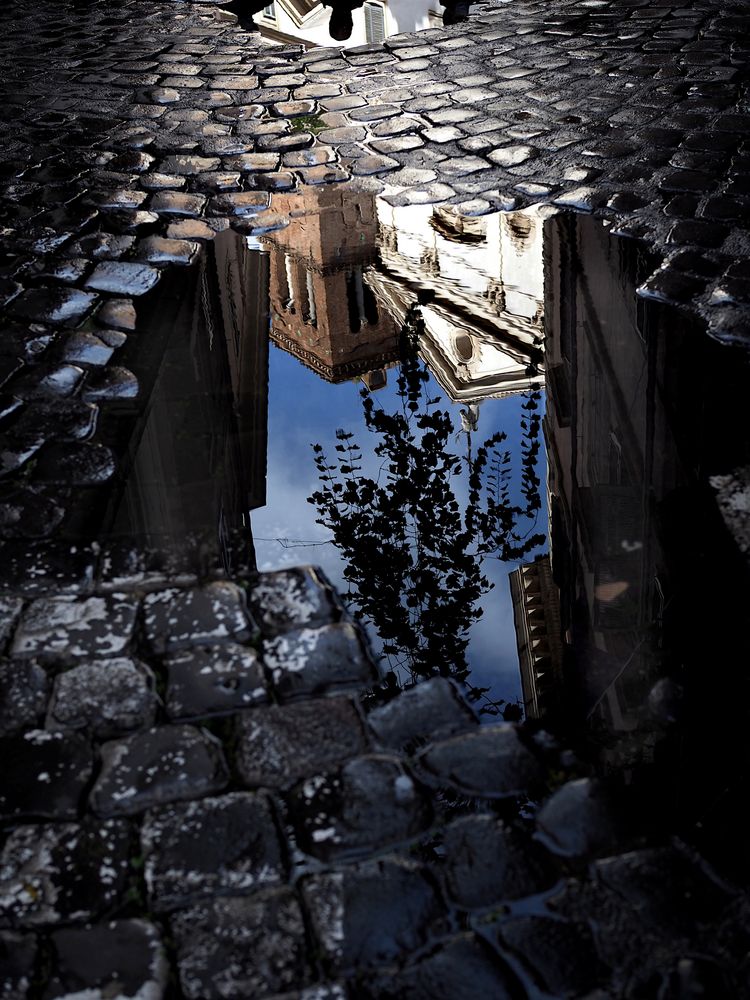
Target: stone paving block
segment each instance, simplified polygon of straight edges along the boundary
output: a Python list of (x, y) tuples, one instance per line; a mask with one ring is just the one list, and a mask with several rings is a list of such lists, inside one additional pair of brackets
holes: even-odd
[(28, 817), (59, 819), (75, 819), (84, 790), (92, 775), (93, 763), (89, 742), (77, 734), (49, 732), (45, 730), (34, 729), (0, 741), (4, 775), (0, 789), (0, 819), (22, 819)]
[(146, 264), (118, 261), (109, 261), (97, 265), (93, 273), (87, 280), (86, 286), (97, 290), (136, 297), (144, 294), (155, 286), (161, 276), (158, 270)]
[(200, 215), (207, 201), (205, 195), (183, 193), (178, 191), (160, 190), (155, 193), (151, 199), (150, 206), (153, 211), (160, 214), (196, 217)]
[(36, 322), (46, 322), (54, 324), (73, 323), (82, 320), (92, 309), (98, 300), (95, 294), (76, 289), (54, 288), (37, 288), (24, 291), (13, 300), (8, 309), (10, 315)]
[(275, 690), (282, 700), (315, 695), (328, 691), (339, 690), (355, 686), (363, 686), (374, 679), (374, 670), (358, 630), (350, 623), (338, 623), (315, 628), (303, 628), (289, 631), (264, 643), (263, 656)]
[(626, 839), (624, 817), (618, 813), (610, 794), (603, 785), (588, 778), (583, 778), (563, 784), (544, 804), (537, 814), (536, 819), (537, 832), (540, 840), (551, 852), (559, 856), (571, 858), (588, 858), (612, 852), (625, 846)]
[(327, 770), (365, 752), (367, 747), (362, 725), (351, 699), (338, 697), (320, 699), (244, 713), (238, 719), (236, 762), (241, 780), (251, 786), (286, 787), (300, 779)]
[(418, 756), (419, 773), (435, 782), (462, 794), (492, 798), (499, 798), (523, 794), (540, 781), (541, 767), (536, 758), (521, 742), (516, 727), (506, 724), (482, 726), (477, 731), (434, 744)]
[(167, 713), (171, 719), (189, 719), (224, 714), (264, 703), (267, 699), (264, 674), (258, 655), (254, 649), (230, 643), (222, 646), (201, 646), (181, 651), (165, 657), (164, 664), (168, 673), (166, 700)]
[(306, 956), (304, 922), (297, 898), (289, 889), (261, 892), (253, 896), (219, 898), (181, 911), (172, 918), (172, 933), (175, 940), (178, 970), (183, 993), (187, 1000), (226, 1000), (230, 998), (261, 997), (304, 986), (309, 976)]
[(445, 918), (445, 909), (436, 886), (422, 865), (397, 858), (383, 858), (305, 878), (301, 885), (305, 905), (311, 915), (316, 938), (321, 943), (329, 967), (335, 970), (357, 970), (392, 963), (407, 956), (425, 944), (431, 928)]
[(10, 931), (0, 931), (0, 1000), (26, 1000), (34, 977), (38, 948), (37, 940), (34, 934), (23, 934)]
[(429, 740), (450, 735), (462, 730), (474, 727), (478, 723), (474, 715), (449, 681), (443, 678), (431, 678), (400, 693), (385, 705), (376, 708), (368, 713), (367, 721), (379, 744), (385, 748), (396, 749), (411, 749)]
[(159, 808), (146, 814), (141, 833), (141, 840), (145, 857), (145, 878), (151, 904), (157, 912), (186, 906), (206, 897), (245, 893), (283, 881), (284, 868), (279, 837), (268, 800), (265, 796), (236, 792), (227, 795)]
[(498, 926), (497, 937), (501, 949), (520, 961), (533, 986), (540, 987), (546, 994), (562, 998), (588, 995), (596, 986), (606, 984), (607, 971), (598, 957), (591, 932), (587, 926), (545, 916), (516, 916), (504, 921)]
[(292, 569), (260, 574), (258, 581), (251, 590), (249, 596), (251, 608), (264, 634), (275, 634), (303, 627), (315, 627), (337, 621), (341, 615), (341, 609), (332, 588), (319, 569), (312, 566), (303, 566)]
[(190, 725), (172, 725), (152, 728), (125, 738), (106, 743), (101, 747), (102, 768), (90, 795), (91, 808), (100, 816), (131, 815), (164, 803), (194, 799), (204, 795), (221, 791), (227, 783), (228, 775), (220, 743), (204, 731)]
[(199, 251), (199, 245), (193, 241), (183, 240), (167, 239), (157, 236), (150, 236), (139, 241), (136, 250), (136, 256), (140, 259), (156, 264), (176, 264), (187, 265), (191, 263)]
[(158, 655), (197, 645), (220, 644), (230, 642), (248, 642), (255, 636), (257, 629), (247, 610), (244, 592), (235, 584), (224, 581), (216, 581), (203, 587), (180, 590), (174, 588), (147, 595), (143, 603), (145, 637), (152, 651)]
[(131, 832), (128, 824), (120, 820), (97, 822), (89, 820), (81, 824), (19, 825), (8, 837), (0, 854), (0, 926), (17, 928), (53, 925), (60, 922), (84, 922), (111, 908), (123, 892), (128, 874), (128, 855)]
[(55, 931), (51, 936), (52, 962), (52, 973), (44, 994), (45, 1000), (68, 1000), (88, 998), (135, 998), (146, 1000), (160, 1000), (164, 996), (168, 978), (168, 966), (158, 927), (143, 919), (130, 919), (79, 928), (67, 928)]
[(493, 906), (502, 901), (510, 901), (533, 895), (551, 887), (559, 876), (543, 852), (525, 835), (490, 815), (473, 815), (459, 818), (446, 829), (443, 840), (444, 863), (443, 872), (449, 896), (460, 906), (469, 909)]
[(326, 859), (359, 854), (405, 840), (424, 830), (430, 821), (431, 812), (422, 792), (397, 758), (375, 755), (353, 759), (339, 771), (307, 779), (294, 789), (289, 798), (293, 820), (301, 848), (315, 857)]
[(30, 603), (23, 612), (11, 645), (11, 655), (20, 658), (39, 658), (44, 662), (49, 661), (65, 663), (84, 657), (100, 658), (109, 655), (118, 655), (126, 650), (132, 638), (139, 602), (137, 598), (126, 594), (112, 594), (83, 599), (72, 597), (41, 598)]
[(438, 948), (428, 956), (395, 974), (372, 979), (363, 984), (362, 995), (364, 1000), (476, 1000), (479, 996), (497, 1000), (515, 1000), (520, 995), (518, 982), (508, 968), (471, 934), (463, 934)]
[(106, 660), (92, 660), (56, 675), (45, 727), (50, 730), (83, 730), (99, 739), (108, 739), (136, 729), (148, 727), (154, 723), (158, 701), (155, 691), (155, 678), (149, 667), (128, 657), (116, 657)]
[(45, 672), (37, 663), (30, 661), (4, 660), (0, 659), (0, 737), (10, 736), (27, 727), (34, 727), (44, 712), (49, 694), (49, 681)]

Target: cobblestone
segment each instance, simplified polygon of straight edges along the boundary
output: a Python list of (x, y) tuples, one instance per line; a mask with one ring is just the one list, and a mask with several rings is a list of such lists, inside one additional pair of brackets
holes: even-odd
[[(699, 312), (719, 340), (748, 344), (748, 150), (746, 12), (736, 3), (691, 7), (568, 0), (554, 8), (528, 0), (474, 5), (468, 22), (351, 50), (272, 46), (208, 4), (26, 5), (17, 0), (2, 11), (4, 65), (0, 202), (3, 450), (0, 702), (2, 857), (0, 861), (0, 997), (167, 996), (173, 981), (186, 998), (474, 1000), (476, 996), (747, 996), (746, 902), (679, 841), (657, 844), (624, 822), (621, 802), (524, 727), (477, 724), (460, 686), (436, 677), (381, 704), (367, 643), (322, 574), (311, 566), (229, 581), (221, 571), (185, 567), (198, 543), (188, 538), (179, 557), (69, 542), (62, 529), (89, 516), (74, 500), (118, 479), (111, 438), (141, 387), (130, 352), (149, 350), (144, 325), (156, 283), (195, 262), (198, 246), (229, 226), (256, 234), (289, 222), (271, 195), (307, 184), (388, 184), (384, 202), (397, 206), (450, 203), (471, 216), (538, 203), (604, 217), (612, 231), (655, 248), (660, 259), (638, 294)], [(743, 478), (721, 477), (727, 517), (742, 521)]]

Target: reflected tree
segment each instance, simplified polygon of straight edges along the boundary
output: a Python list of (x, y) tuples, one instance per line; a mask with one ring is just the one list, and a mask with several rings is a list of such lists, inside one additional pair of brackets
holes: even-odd
[[(539, 391), (529, 394), (523, 405), (520, 487), (513, 490), (511, 460), (504, 433), (496, 433), (464, 457), (451, 450), (455, 430), (450, 412), (427, 394), (429, 373), (416, 354), (420, 317), (412, 316), (403, 336), (403, 358), (397, 380), (398, 407), (388, 413), (365, 389), (362, 393), (365, 425), (375, 437), (374, 454), (382, 461), (377, 479), (363, 474), (361, 449), (350, 433), (340, 429), (336, 434), (335, 456), (329, 456), (320, 443), (313, 446), (321, 487), (307, 499), (318, 510), (317, 522), (329, 528), (346, 562), (349, 604), (377, 629), (390, 669), (385, 681), (385, 691), (404, 682), (437, 675), (450, 676), (468, 683), (469, 671), (466, 655), (469, 629), (482, 615), (480, 599), (492, 586), (481, 570), (487, 556), (507, 561), (521, 559), (545, 540), (534, 528), (541, 501), (537, 469), (541, 415)], [(485, 689), (469, 686), (473, 698), (484, 701), (480, 710), (499, 714), (502, 703), (487, 702)], [(457, 493), (458, 476), (464, 473), (465, 483)]]

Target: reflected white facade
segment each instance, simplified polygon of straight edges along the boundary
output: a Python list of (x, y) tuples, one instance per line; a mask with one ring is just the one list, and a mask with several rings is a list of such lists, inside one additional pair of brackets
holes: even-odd
[[(392, 0), (385, 2), (378, 0), (367, 0), (352, 12), (352, 34), (345, 44), (350, 47), (381, 41), (395, 34), (421, 30), (442, 24), (442, 10), (436, 0)], [(253, 18), (262, 35), (275, 40), (300, 40), (311, 46), (326, 46), (342, 44), (331, 38), (328, 28), (331, 9), (318, 2), (312, 3), (307, 0), (274, 0)]]
[(447, 394), (456, 401), (475, 402), (543, 385), (540, 363), (544, 290), (543, 263), (543, 217), (537, 212), (515, 212), (476, 218), (429, 206), (393, 207), (380, 197), (376, 200), (380, 241), (379, 263), (365, 278), (381, 301), (401, 323), (411, 307), (420, 299), (424, 330), (419, 350)]

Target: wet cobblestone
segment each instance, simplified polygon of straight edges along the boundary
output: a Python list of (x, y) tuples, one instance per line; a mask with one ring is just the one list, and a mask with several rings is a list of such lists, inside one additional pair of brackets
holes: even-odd
[[(53, 539), (74, 486), (93, 492), (116, 471), (99, 426), (141, 388), (119, 359), (151, 289), (227, 224), (247, 233), (286, 224), (269, 195), (300, 185), (355, 181), (401, 205), (446, 201), (478, 214), (543, 202), (609, 219), (614, 231), (655, 246), (664, 259), (639, 294), (698, 311), (718, 339), (748, 343), (747, 221), (750, 214), (747, 12), (742, 5), (565, 2), (553, 8), (534, 0), (476, 5), (467, 24), (350, 51), (273, 47), (204, 4), (26, 5), (19, 1), (0, 12), (4, 74), (0, 172), (0, 260), (2, 432), (0, 521), (7, 594), (0, 598), (0, 728), (4, 773), (0, 790), (0, 997), (167, 996), (171, 977), (186, 997), (461, 999), (479, 996), (747, 996), (747, 913), (738, 894), (680, 843), (651, 845), (648, 832), (624, 826), (621, 809), (566, 756), (535, 741), (526, 728), (504, 724), (480, 728), (460, 689), (439, 678), (374, 708), (369, 695), (374, 672), (364, 639), (321, 574), (310, 567), (262, 575), (255, 585), (171, 569), (140, 554), (123, 555)], [(299, 116), (317, 118), (316, 128), (296, 130)]]

